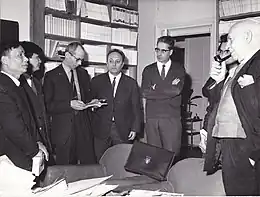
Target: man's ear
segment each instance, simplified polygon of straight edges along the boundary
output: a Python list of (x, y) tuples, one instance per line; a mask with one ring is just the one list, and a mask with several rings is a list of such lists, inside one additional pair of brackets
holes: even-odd
[(250, 43), (252, 40), (253, 35), (251, 30), (246, 30), (248, 31), (244, 32), (244, 38), (247, 43)]
[(2, 56), (1, 59), (2, 64), (6, 65), (7, 63), (8, 65), (8, 57), (6, 56)]
[(170, 51), (170, 56), (173, 54), (174, 50), (172, 48)]

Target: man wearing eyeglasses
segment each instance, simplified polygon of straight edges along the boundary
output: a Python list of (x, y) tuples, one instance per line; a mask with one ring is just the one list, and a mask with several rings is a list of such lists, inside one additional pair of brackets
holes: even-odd
[(56, 164), (64, 165), (65, 164), (87, 164), (96, 163), (93, 145), (93, 137), (91, 133), (90, 123), (87, 109), (94, 106), (99, 107), (101, 106), (99, 101), (95, 99), (90, 102), (90, 78), (87, 71), (79, 66), (84, 61), (85, 51), (82, 45), (77, 42), (72, 42), (67, 47), (65, 53), (65, 58), (61, 64), (56, 68), (46, 73), (43, 86), (45, 101), (47, 112), (50, 117), (51, 135), (51, 140), (56, 156)]
[(180, 63), (172, 61), (170, 56), (173, 54), (174, 40), (169, 36), (163, 36), (158, 38), (155, 50), (157, 61), (144, 68), (142, 75), (142, 85), (141, 85), (143, 96), (146, 100), (146, 120), (145, 129), (147, 136), (147, 142), (150, 144), (167, 149), (176, 153), (177, 155), (180, 151), (181, 143), (181, 135), (182, 131), (180, 110), (181, 102), (181, 92), (183, 87), (185, 75), (185, 69)]

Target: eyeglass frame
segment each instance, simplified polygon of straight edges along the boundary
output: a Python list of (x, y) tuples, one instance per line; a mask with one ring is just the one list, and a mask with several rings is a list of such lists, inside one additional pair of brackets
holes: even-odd
[(155, 51), (156, 53), (160, 52), (165, 53), (171, 50), (172, 49), (161, 49), (157, 47), (156, 46)]
[(69, 50), (68, 52), (71, 56), (75, 58), (76, 62), (80, 61), (84, 61), (84, 59), (78, 58), (71, 52)]

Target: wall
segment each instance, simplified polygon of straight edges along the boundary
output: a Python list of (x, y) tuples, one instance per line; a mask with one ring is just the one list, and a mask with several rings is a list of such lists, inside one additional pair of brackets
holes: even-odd
[(30, 0), (0, 0), (0, 18), (3, 19), (9, 20), (18, 21), (19, 25), (19, 39), (22, 40), (30, 40)]
[[(137, 79), (140, 84), (141, 78), (141, 74), (144, 67), (149, 63), (155, 60), (154, 51), (153, 51), (157, 37), (160, 36), (161, 32), (160, 30), (164, 28), (183, 27), (189, 27), (198, 25), (213, 24), (213, 28), (215, 28), (216, 4), (216, 0), (139, 0), (139, 9), (140, 15), (139, 20), (140, 24), (139, 33), (139, 47)], [(211, 52), (213, 55), (215, 48), (215, 38), (213, 37), (211, 41)], [(215, 29), (212, 30), (215, 32)]]
[(154, 54), (155, 41), (156, 35), (155, 36), (156, 18), (156, 12), (157, 0), (139, 0), (139, 5), (138, 3), (139, 9), (139, 27), (138, 48), (138, 59), (137, 76), (137, 80), (140, 85), (141, 83), (141, 76), (143, 68), (147, 65), (155, 61)]

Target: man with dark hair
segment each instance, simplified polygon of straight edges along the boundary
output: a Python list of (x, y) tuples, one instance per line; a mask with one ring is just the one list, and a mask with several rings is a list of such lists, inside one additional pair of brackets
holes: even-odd
[(124, 65), (125, 54), (121, 50), (113, 49), (107, 53), (107, 64), (108, 72), (97, 76), (92, 79), (91, 84), (92, 97), (106, 100), (107, 105), (93, 111), (92, 116), (93, 131), (95, 138), (94, 142), (97, 159), (98, 161), (105, 151), (105, 150), (114, 145), (121, 143), (132, 143), (136, 136), (136, 134), (140, 132), (142, 117), (139, 87), (136, 81), (122, 73), (122, 69)]
[(145, 129), (147, 136), (147, 142), (150, 144), (167, 149), (174, 152), (178, 155), (181, 145), (181, 135), (182, 131), (180, 110), (181, 104), (181, 92), (184, 84), (185, 72), (184, 66), (177, 62), (173, 62), (170, 58), (173, 52), (174, 40), (169, 36), (163, 36), (157, 39), (157, 45), (155, 49), (157, 60), (158, 61), (145, 67), (142, 74), (142, 85), (141, 85), (143, 96), (146, 100), (146, 120)]
[(34, 76), (35, 72), (39, 71), (41, 63), (44, 61), (44, 55), (43, 51), (39, 46), (32, 42), (24, 41), (21, 44), (25, 51), (25, 55), (28, 59), (28, 65), (26, 73), (21, 76), (19, 80), (25, 91), (28, 98), (31, 109), (35, 122), (37, 126), (37, 129), (42, 140), (43, 144), (41, 144), (43, 150), (46, 155), (47, 161), (49, 157), (49, 154), (52, 150), (50, 141), (49, 136), (49, 130), (48, 119), (46, 115), (46, 111), (44, 101), (44, 99), (41, 82)]
[(44, 162), (44, 154), (37, 142), (41, 142), (40, 138), (37, 131), (36, 125), (32, 116), (28, 101), (23, 88), (20, 85), (19, 79), (22, 73), (26, 72), (28, 61), (24, 54), (24, 50), (20, 43), (10, 43), (1, 47), (1, 62), (0, 85), (0, 123), (1, 127), (0, 132), (0, 155), (5, 155), (18, 167), (28, 170), (32, 170), (32, 165), (35, 158), (40, 158), (39, 169)]
[(46, 73), (44, 80), (44, 95), (47, 112), (51, 119), (50, 126), (51, 124), (51, 140), (56, 156), (56, 164), (91, 164), (96, 163), (93, 145), (93, 138), (90, 125), (89, 115), (86, 109), (93, 106), (100, 107), (100, 102), (97, 100), (90, 101), (90, 78), (87, 71), (79, 66), (84, 61), (85, 51), (82, 45), (77, 42), (72, 42), (67, 47), (65, 53), (65, 58), (61, 65)]

